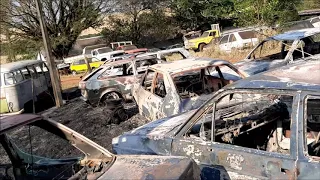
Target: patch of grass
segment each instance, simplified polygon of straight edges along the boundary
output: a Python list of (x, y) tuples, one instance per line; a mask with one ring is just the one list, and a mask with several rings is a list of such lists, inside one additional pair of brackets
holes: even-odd
[(211, 46), (210, 48), (202, 52), (199, 52), (195, 53), (195, 56), (198, 57), (207, 57), (211, 58), (216, 59), (226, 60), (232, 63), (235, 63), (242, 60), (248, 55), (252, 48), (250, 48), (242, 50), (233, 50), (232, 52), (228, 53), (220, 50), (219, 47), (215, 46)]

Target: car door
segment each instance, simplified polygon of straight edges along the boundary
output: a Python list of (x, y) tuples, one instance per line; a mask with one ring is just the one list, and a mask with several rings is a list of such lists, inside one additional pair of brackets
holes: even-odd
[(161, 73), (156, 73), (154, 82), (152, 86), (151, 93), (151, 94), (147, 100), (146, 103), (149, 108), (149, 112), (151, 119), (155, 120), (158, 119), (165, 117), (166, 117), (163, 106), (164, 106), (164, 100), (167, 94), (166, 92), (167, 92), (163, 74)]
[(219, 43), (219, 46), (220, 50), (225, 51), (229, 50), (228, 49), (228, 45), (229, 33), (228, 35), (224, 35), (221, 39)]
[(320, 105), (320, 93), (302, 93), (301, 100), (303, 104), (299, 109), (298, 119), (300, 120), (298, 126), (298, 136), (297, 138), (299, 146), (298, 158), (299, 158), (297, 165), (299, 168), (299, 174), (297, 174), (298, 179), (319, 179), (320, 175), (320, 170), (319, 172), (320, 164), (320, 143), (319, 139), (320, 135), (320, 113), (319, 109)]
[(139, 109), (139, 113), (144, 116), (151, 119), (151, 114), (149, 110), (151, 107), (149, 106), (153, 104), (149, 103), (146, 103), (152, 98), (151, 96), (153, 95), (151, 91), (152, 91), (152, 86), (154, 82), (155, 78), (156, 72), (150, 69), (146, 72), (146, 73), (142, 81), (136, 89), (133, 90), (136, 92), (133, 92), (134, 96), (135, 99)]
[(227, 45), (227, 51), (231, 51), (232, 49), (237, 48), (237, 41), (236, 37), (233, 33), (231, 34), (230, 34)]
[[(298, 110), (294, 108), (299, 101), (295, 94), (272, 92), (268, 93), (267, 91), (263, 94), (259, 92), (250, 93), (243, 91), (225, 91), (215, 96), (215, 98), (200, 109), (178, 133), (173, 139), (171, 155), (179, 155), (191, 157), (199, 164), (202, 169), (202, 175), (208, 179), (216, 178), (225, 179), (242, 177), (246, 179), (254, 178), (265, 179), (287, 179), (294, 176), (297, 171), (295, 166), (297, 145), (296, 143), (296, 125), (297, 121), (293, 115)], [(275, 138), (280, 139), (274, 143)]]

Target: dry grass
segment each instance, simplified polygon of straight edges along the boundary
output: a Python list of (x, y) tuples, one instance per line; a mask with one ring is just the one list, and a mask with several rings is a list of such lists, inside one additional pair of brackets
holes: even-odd
[[(194, 53), (196, 52), (191, 51), (189, 51), (195, 55), (193, 56), (200, 57), (210, 57), (210, 58), (226, 60), (232, 63), (235, 63), (242, 60), (247, 57), (247, 56), (253, 48), (254, 47), (249, 47), (245, 49), (239, 50), (241, 49), (236, 49), (229, 53), (222, 51), (221, 51), (217, 45), (213, 45), (208, 49), (202, 52)], [(275, 43), (271, 42), (273, 43), (267, 43), (264, 47), (263, 51), (261, 51), (260, 57), (271, 54), (274, 52), (276, 52), (279, 45), (279, 43)], [(274, 30), (270, 29), (266, 29), (258, 33), (258, 37), (259, 41), (260, 42), (267, 37), (273, 36), (274, 35), (278, 33)]]
[(209, 57), (215, 59), (227, 60), (228, 61), (232, 63), (235, 63), (242, 60), (248, 55), (251, 50), (249, 47), (249, 49), (241, 50), (235, 50), (229, 53), (222, 51), (217, 47), (216, 46), (212, 46), (211, 48), (205, 51), (196, 53), (195, 54), (196, 57)]

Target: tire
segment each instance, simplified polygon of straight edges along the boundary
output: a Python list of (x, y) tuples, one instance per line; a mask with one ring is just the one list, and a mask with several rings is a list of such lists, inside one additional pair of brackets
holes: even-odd
[(77, 72), (73, 70), (72, 73), (73, 76), (77, 75)]
[(107, 93), (104, 95), (103, 96), (100, 100), (99, 105), (101, 106), (105, 106), (105, 102), (103, 101), (108, 100), (112, 100), (121, 99), (120, 95), (118, 93), (114, 92), (111, 92)]
[(198, 50), (200, 52), (202, 52), (205, 45), (204, 43), (203, 43), (199, 45)]

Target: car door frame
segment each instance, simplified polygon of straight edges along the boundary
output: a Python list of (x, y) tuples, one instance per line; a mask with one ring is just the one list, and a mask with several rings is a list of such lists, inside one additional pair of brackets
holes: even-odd
[[(149, 97), (153, 94), (151, 92), (154, 84), (155, 78), (157, 73), (158, 72), (153, 69), (147, 69), (143, 77), (141, 83), (140, 81), (139, 86), (135, 92), (137, 99), (135, 99), (138, 106), (139, 112), (142, 115), (150, 119), (151, 119), (151, 115), (149, 111), (148, 112), (149, 106), (148, 102), (147, 104), (146, 101), (151, 98)], [(154, 73), (153, 77), (152, 78), (151, 87), (150, 91), (148, 91), (144, 88), (143, 84), (147, 76), (150, 71), (153, 71)]]
[[(286, 155), (278, 153), (265, 151), (227, 144), (210, 141), (204, 141), (197, 138), (188, 138), (183, 135), (195, 124), (205, 111), (205, 108), (209, 107), (209, 101), (202, 106), (193, 114), (189, 120), (185, 122), (174, 135), (171, 147), (171, 155), (181, 155), (191, 157), (202, 167), (202, 171), (210, 169), (215, 171), (208, 172), (211, 174), (227, 176), (234, 174), (247, 175), (259, 178), (271, 178), (267, 176), (274, 175), (272, 178), (281, 178), (296, 177), (296, 174), (299, 170), (296, 165), (297, 149), (296, 136), (297, 138), (297, 128), (298, 120), (296, 116), (298, 112), (300, 97), (298, 92), (291, 91), (269, 90), (258, 90), (234, 89), (230, 90), (219, 90), (210, 101), (214, 107), (216, 103), (220, 98), (232, 93), (236, 93), (271, 94), (278, 94), (285, 95), (289, 94), (293, 96), (293, 101), (291, 117), (290, 155)], [(261, 168), (256, 166), (261, 165)], [(266, 174), (262, 175), (264, 171)]]
[(306, 118), (307, 102), (306, 100), (311, 97), (311, 98), (320, 99), (320, 93), (318, 92), (310, 92), (302, 91), (300, 98), (299, 112), (297, 115), (299, 120), (298, 123), (298, 131), (297, 129), (298, 134), (297, 139), (298, 147), (298, 151), (297, 158), (298, 156), (297, 166), (300, 167), (299, 172), (297, 175), (297, 178), (302, 179), (316, 179), (320, 176), (320, 172), (318, 170), (320, 166), (320, 157), (313, 157), (308, 155), (308, 150), (307, 145), (305, 140), (306, 126)]
[[(227, 35), (223, 35), (220, 40), (219, 43), (219, 48), (223, 51), (228, 51), (228, 48), (227, 48), (229, 41), (230, 34), (225, 34)], [(222, 39), (226, 36), (228, 36), (228, 38), (226, 42), (222, 44), (221, 43)]]

